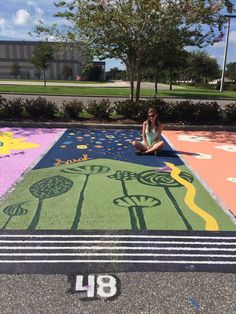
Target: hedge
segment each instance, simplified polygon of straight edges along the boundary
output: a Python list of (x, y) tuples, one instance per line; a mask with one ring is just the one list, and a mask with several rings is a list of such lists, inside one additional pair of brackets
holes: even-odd
[(162, 122), (165, 123), (169, 122), (173, 123), (192, 124), (229, 124), (236, 123), (236, 103), (229, 104), (222, 108), (215, 101), (209, 102), (202, 102), (194, 103), (190, 100), (173, 102), (166, 102), (162, 99), (156, 99), (150, 98), (146, 100), (141, 100), (137, 102), (132, 102), (128, 99), (111, 103), (109, 99), (102, 99), (99, 101), (90, 100), (86, 105), (82, 102), (77, 100), (64, 101), (60, 109), (54, 102), (52, 102), (43, 97), (33, 98), (24, 100), (19, 97), (12, 100), (8, 100), (0, 95), (0, 120), (15, 120), (24, 119), (49, 121), (56, 120), (64, 121), (73, 120), (82, 120), (89, 116), (94, 119), (109, 121), (116, 119), (131, 119), (137, 122), (144, 121), (147, 117), (147, 112), (149, 108), (156, 108)]

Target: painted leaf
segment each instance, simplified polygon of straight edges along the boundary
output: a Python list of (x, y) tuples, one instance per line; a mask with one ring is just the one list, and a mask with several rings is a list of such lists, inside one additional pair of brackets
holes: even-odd
[(19, 216), (27, 214), (28, 210), (22, 207), (23, 204), (27, 202), (19, 202), (21, 203), (16, 203), (8, 206), (3, 209), (3, 212), (7, 215), (12, 217), (13, 216)]
[(73, 185), (73, 181), (69, 179), (59, 175), (56, 175), (39, 181), (32, 185), (29, 189), (30, 193), (35, 197), (40, 199), (44, 199), (58, 196), (65, 193), (71, 189)]

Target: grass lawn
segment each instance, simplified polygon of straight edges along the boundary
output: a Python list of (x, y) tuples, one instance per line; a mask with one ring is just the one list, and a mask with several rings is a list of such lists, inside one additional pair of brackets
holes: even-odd
[[(0, 92), (13, 93), (38, 94), (45, 94), (66, 95), (89, 96), (121, 96), (128, 97), (130, 92), (128, 87), (117, 87), (113, 88), (109, 87), (87, 87), (51, 86), (33, 86), (25, 85), (27, 86), (13, 85), (0, 85)], [(185, 89), (175, 89), (171, 91), (166, 89), (160, 90), (158, 92), (158, 97), (166, 97), (170, 96), (188, 98), (207, 98), (211, 99), (228, 98), (236, 99), (236, 91), (225, 91), (221, 93), (218, 91), (206, 89), (187, 86)], [(147, 96), (151, 97), (154, 96), (154, 91), (151, 89), (141, 89), (141, 96)]]

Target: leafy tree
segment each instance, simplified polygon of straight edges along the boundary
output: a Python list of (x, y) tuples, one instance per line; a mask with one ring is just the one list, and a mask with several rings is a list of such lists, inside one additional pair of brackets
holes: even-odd
[(191, 77), (195, 83), (195, 87), (197, 87), (199, 83), (205, 82), (211, 79), (218, 77), (219, 73), (219, 66), (216, 60), (208, 55), (207, 52), (203, 51), (195, 51), (197, 52), (192, 52), (189, 54), (188, 67), (188, 72), (191, 73), (192, 77)]
[(49, 42), (45, 41), (46, 42), (41, 42), (35, 46), (32, 59), (31, 58), (31, 63), (34, 64), (35, 68), (38, 72), (40, 69), (43, 73), (44, 85), (46, 88), (46, 71), (53, 60), (54, 58), (54, 51), (52, 46)]
[(68, 79), (73, 77), (73, 71), (70, 66), (66, 65), (64, 65), (62, 69), (62, 75), (64, 78), (64, 79), (68, 80)]
[(227, 77), (233, 80), (236, 80), (236, 62), (230, 62), (232, 63), (228, 63), (226, 66), (226, 73)]
[(19, 74), (20, 76), (21, 70), (21, 68), (19, 63), (15, 62), (13, 64), (12, 62), (11, 69), (11, 73), (14, 77), (16, 80)]
[(82, 77), (84, 80), (93, 81), (99, 81), (100, 79), (101, 73), (102, 73), (100, 68), (91, 62), (90, 61), (88, 62), (82, 66), (82, 70), (81, 73)]
[(57, 1), (56, 5), (59, 10), (56, 16), (67, 20), (72, 25), (67, 28), (54, 25), (49, 29), (44, 26), (40, 26), (36, 29), (39, 33), (46, 32), (50, 34), (58, 35), (62, 38), (63, 33), (68, 40), (73, 41), (81, 41), (98, 57), (102, 59), (109, 58), (118, 58), (122, 60), (126, 66), (129, 76), (131, 89), (130, 96), (133, 101), (134, 95), (134, 80), (137, 79), (136, 100), (139, 98), (141, 80), (148, 56), (153, 52), (153, 47), (160, 47), (163, 39), (167, 38), (171, 30), (178, 29), (183, 35), (186, 45), (203, 46), (207, 44), (213, 44), (222, 33), (224, 25), (226, 19), (222, 13), (224, 8), (229, 12), (233, 13), (233, 5), (231, 1), (227, 0), (208, 0), (204, 1), (200, 0), (175, 0), (171, 1), (153, 0), (116, 0), (112, 1), (104, 0), (74, 0), (70, 1)]
[(168, 34), (156, 48), (155, 45), (153, 51), (148, 59), (148, 68), (152, 67), (152, 71), (154, 75), (155, 83), (155, 96), (157, 93), (157, 81), (160, 77), (160, 73), (163, 77), (169, 78), (170, 86), (170, 90), (172, 90), (173, 80), (177, 75), (179, 70), (186, 66), (187, 52), (183, 49), (186, 43), (186, 39), (183, 31), (181, 31), (177, 28), (172, 28)]
[(108, 71), (106, 73), (109, 77), (109, 79), (115, 79), (113, 80), (121, 79), (122, 75), (122, 72), (124, 72), (117, 67), (113, 67), (115, 68), (112, 68)]

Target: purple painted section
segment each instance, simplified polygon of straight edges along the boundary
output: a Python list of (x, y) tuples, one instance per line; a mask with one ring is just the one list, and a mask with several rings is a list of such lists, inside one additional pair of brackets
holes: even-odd
[(1, 128), (0, 132), (13, 132), (13, 138), (25, 138), (22, 142), (28, 142), (40, 145), (36, 148), (20, 149), (11, 149), (9, 154), (0, 154), (0, 197), (2, 197), (7, 191), (21, 176), (31, 165), (39, 159), (41, 155), (48, 151), (51, 146), (61, 135), (66, 129), (39, 129), (29, 128), (25, 129), (19, 128)]

